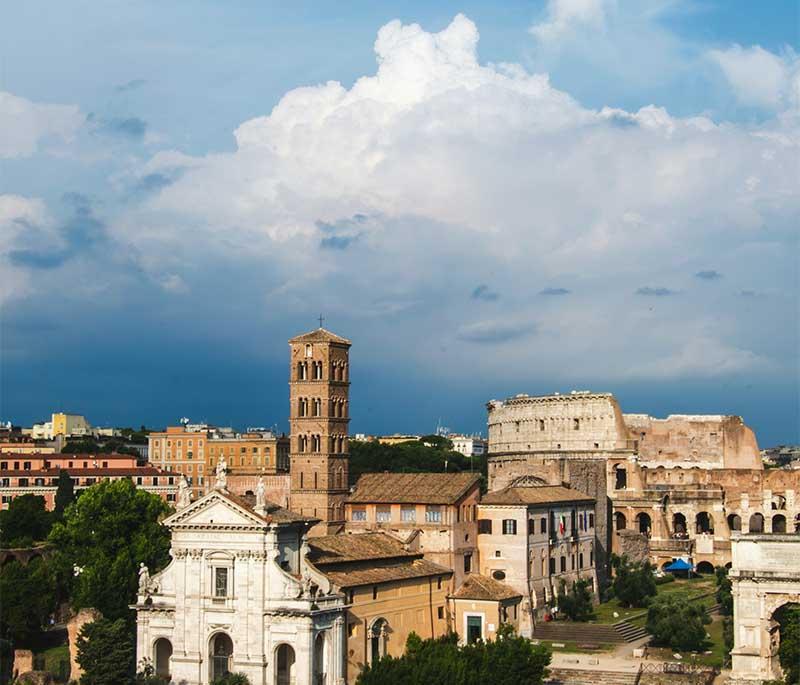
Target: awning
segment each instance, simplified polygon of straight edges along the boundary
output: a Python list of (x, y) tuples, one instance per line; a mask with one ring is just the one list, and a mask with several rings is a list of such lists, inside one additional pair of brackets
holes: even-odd
[(693, 565), (681, 559), (678, 559), (672, 563), (668, 566), (667, 566), (662, 570), (666, 571), (688, 571), (693, 570)]

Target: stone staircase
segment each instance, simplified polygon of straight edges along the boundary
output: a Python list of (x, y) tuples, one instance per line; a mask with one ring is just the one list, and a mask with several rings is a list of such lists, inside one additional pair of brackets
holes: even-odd
[(538, 623), (533, 634), (533, 639), (555, 642), (577, 642), (581, 644), (617, 644), (635, 641), (647, 637), (648, 633), (643, 628), (624, 621), (613, 624), (599, 624), (564, 622)]
[(638, 672), (618, 672), (602, 670), (588, 670), (557, 668), (550, 668), (550, 674), (544, 682), (548, 685), (636, 685), (638, 678)]

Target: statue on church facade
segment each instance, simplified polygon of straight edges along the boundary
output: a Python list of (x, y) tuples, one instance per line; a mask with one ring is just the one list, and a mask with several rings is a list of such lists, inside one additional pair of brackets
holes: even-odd
[(216, 469), (214, 488), (220, 490), (227, 490), (227, 464), (223, 455), (217, 464)]

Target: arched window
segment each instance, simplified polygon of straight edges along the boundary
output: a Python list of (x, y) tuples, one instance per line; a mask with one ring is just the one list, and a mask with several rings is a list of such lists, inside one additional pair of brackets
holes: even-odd
[(673, 537), (679, 538), (683, 538), (687, 536), (687, 524), (685, 515), (681, 513), (675, 513), (673, 516), (672, 528), (673, 532)]
[(646, 513), (643, 512), (636, 515), (636, 521), (638, 532), (644, 535), (649, 537), (651, 530), (651, 517)]
[(741, 517), (736, 514), (730, 514), (727, 518), (728, 524), (731, 531), (741, 531)]
[(311, 358), (313, 355), (313, 348), (311, 344), (306, 344), (305, 347), (305, 354), (306, 358)]
[(754, 533), (763, 533), (764, 529), (764, 518), (762, 514), (757, 512), (753, 514), (750, 518), (749, 523), (749, 532)]
[(622, 512), (615, 512), (614, 517), (615, 530), (622, 530), (626, 529), (627, 524), (627, 520), (625, 516)]
[(171, 660), (173, 649), (171, 642), (165, 638), (160, 638), (155, 641), (153, 651), (153, 658), (155, 670), (155, 674), (162, 677), (168, 681), (171, 674)]
[(293, 648), (287, 644), (282, 644), (277, 648), (276, 659), (276, 685), (294, 685), (295, 681), (295, 653)]
[(223, 677), (231, 672), (233, 652), (233, 644), (231, 639), (226, 633), (218, 633), (212, 637), (210, 645), (211, 676), (211, 680)]
[(696, 516), (696, 534), (713, 534), (714, 532), (713, 518), (708, 512), (699, 512)]
[(308, 376), (308, 367), (307, 362), (298, 362), (297, 369), (297, 376), (298, 380), (307, 380)]
[(369, 653), (370, 659), (370, 663), (375, 663), (386, 654), (386, 647), (388, 639), (388, 624), (386, 620), (382, 618), (378, 618), (373, 623), (369, 631), (369, 637), (370, 649)]
[(782, 514), (778, 514), (773, 516), (772, 521), (772, 533), (786, 533), (786, 517)]
[(314, 663), (313, 667), (314, 675), (314, 685), (322, 685), (326, 684), (327, 664), (326, 634), (323, 630), (316, 636), (314, 644)]
[(772, 510), (785, 510), (786, 506), (786, 500), (784, 496), (775, 494), (777, 495), (773, 495), (771, 505)]

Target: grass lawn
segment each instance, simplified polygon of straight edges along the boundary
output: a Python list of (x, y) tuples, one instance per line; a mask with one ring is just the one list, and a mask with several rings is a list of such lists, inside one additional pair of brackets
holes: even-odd
[[(682, 661), (686, 663), (697, 663), (711, 666), (722, 667), (725, 654), (725, 649), (723, 635), (722, 617), (714, 615), (712, 623), (706, 626), (706, 630), (710, 637), (706, 642), (705, 651), (710, 651), (710, 654), (685, 652), (679, 652), (683, 658)], [(675, 661), (672, 650), (668, 648), (648, 647), (648, 658)]]
[[(690, 599), (712, 593), (707, 604), (714, 604), (713, 595), (716, 588), (715, 578), (712, 574), (688, 579), (677, 579), (673, 582), (657, 586), (658, 596), (667, 595), (682, 595)], [(636, 608), (622, 608), (616, 598), (595, 607), (594, 611), (596, 616), (595, 623), (613, 623), (625, 619), (631, 619), (635, 623), (640, 623), (639, 616), (646, 613), (646, 609)], [(614, 612), (618, 613), (619, 617), (614, 617)]]

